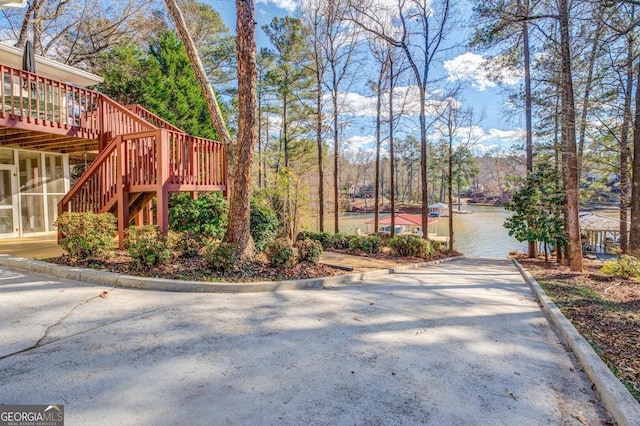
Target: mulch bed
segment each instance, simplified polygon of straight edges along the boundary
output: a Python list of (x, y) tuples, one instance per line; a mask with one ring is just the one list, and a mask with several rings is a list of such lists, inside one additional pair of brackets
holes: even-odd
[[(107, 259), (99, 259), (84, 261), (79, 261), (67, 255), (46, 259), (49, 262), (61, 265), (100, 270), (121, 274), (148, 277), (196, 281), (229, 282), (246, 282), (273, 281), (325, 277), (350, 273), (342, 269), (320, 264), (315, 265), (307, 262), (301, 262), (290, 268), (274, 268), (269, 266), (264, 255), (259, 255), (255, 261), (240, 263), (235, 270), (221, 272), (208, 267), (201, 255), (188, 258), (183, 258), (174, 253), (171, 260), (165, 264), (152, 267), (142, 266), (133, 261), (127, 252), (117, 251), (115, 255)], [(355, 252), (344, 250), (330, 250), (335, 252), (389, 261), (399, 264), (407, 264), (425, 262), (425, 259), (413, 257), (396, 257), (386, 252), (370, 255), (360, 252)], [(430, 260), (441, 259), (452, 256), (437, 252)]]
[(584, 259), (585, 273), (573, 273), (568, 267), (552, 262), (546, 262), (542, 259), (531, 259), (521, 256), (516, 259), (534, 276), (545, 292), (586, 339), (610, 368), (640, 402), (640, 282), (636, 280), (605, 276), (599, 272), (604, 261)]
[(255, 261), (239, 264), (236, 270), (221, 272), (207, 267), (201, 255), (189, 258), (182, 258), (174, 255), (170, 261), (165, 264), (152, 267), (141, 266), (132, 260), (126, 252), (117, 252), (115, 256), (102, 260), (78, 261), (66, 255), (54, 258), (47, 259), (47, 261), (61, 265), (94, 269), (129, 275), (170, 279), (221, 282), (244, 282), (273, 281), (322, 277), (344, 274), (345, 271), (320, 264), (314, 265), (307, 262), (302, 262), (290, 268), (279, 269), (270, 267), (265, 260), (259, 259)]
[(373, 254), (368, 254), (358, 250), (357, 251), (336, 249), (328, 249), (325, 251), (345, 254), (353, 256), (357, 256), (380, 260), (390, 261), (399, 264), (412, 264), (444, 259), (458, 256), (462, 256), (462, 254), (457, 252), (449, 253), (436, 252), (434, 255), (427, 259), (416, 257), (398, 257), (391, 254), (389, 247), (383, 247), (379, 253)]

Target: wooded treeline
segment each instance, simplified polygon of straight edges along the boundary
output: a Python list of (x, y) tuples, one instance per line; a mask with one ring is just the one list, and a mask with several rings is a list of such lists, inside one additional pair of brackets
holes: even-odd
[[(525, 136), (515, 156), (531, 174), (542, 168), (558, 170), (556, 185), (562, 189), (561, 229), (566, 242), (565, 258), (575, 271), (583, 267), (578, 212), (587, 191), (614, 193), (620, 203), (621, 251), (640, 255), (640, 50), (637, 25), (640, 3), (636, 0), (607, 1), (603, 0), (488, 0), (479, 2), (436, 0), (301, 0), (296, 14), (260, 25), (272, 44), (257, 51), (257, 112), (253, 191), (268, 199), (280, 216), (284, 234), (293, 239), (298, 230), (310, 226), (324, 230), (325, 219), (332, 218), (334, 232), (340, 231), (340, 214), (353, 186), (373, 187), (373, 205), (380, 205), (384, 196), (393, 209), (396, 202), (415, 201), (421, 205), (425, 230), (429, 203), (455, 200), (458, 186), (467, 188), (479, 173), (474, 148), (478, 141), (478, 113), (468, 110), (460, 94), (464, 82), (447, 80), (441, 63), (469, 47), (486, 55), (485, 72), (498, 77), (506, 68), (522, 75), (521, 84), (505, 85), (507, 112), (523, 124)], [(23, 45), (28, 36), (34, 40), (37, 52), (105, 76), (104, 92), (125, 103), (139, 102), (193, 135), (216, 137), (193, 74), (188, 72), (189, 63), (163, 2), (118, 1), (31, 0), (25, 10), (4, 10), (3, 37)], [(217, 90), (231, 135), (235, 138), (238, 120), (236, 42), (213, 7), (191, 0), (179, 2), (211, 83)], [(505, 175), (500, 189), (525, 187), (532, 182)], [(460, 28), (470, 28), (471, 38), (462, 39)]]

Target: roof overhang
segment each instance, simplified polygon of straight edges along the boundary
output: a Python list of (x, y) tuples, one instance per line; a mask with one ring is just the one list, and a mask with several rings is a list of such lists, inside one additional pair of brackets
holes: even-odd
[[(61, 81), (84, 87), (97, 85), (105, 80), (101, 77), (96, 75), (62, 63), (35, 54), (36, 66), (36, 74), (52, 79)], [(13, 68), (22, 69), (22, 64), (23, 50), (15, 47), (0, 43), (0, 55), (2, 63)]]

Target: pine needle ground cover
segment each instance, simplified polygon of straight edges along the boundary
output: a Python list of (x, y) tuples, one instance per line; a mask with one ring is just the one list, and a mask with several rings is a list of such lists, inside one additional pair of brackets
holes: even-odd
[(589, 343), (617, 377), (640, 402), (640, 280), (606, 277), (599, 271), (604, 262), (585, 259), (585, 273), (572, 273), (567, 267), (551, 262), (546, 262), (542, 259), (529, 259), (519, 256), (518, 261), (533, 275), (545, 292)]

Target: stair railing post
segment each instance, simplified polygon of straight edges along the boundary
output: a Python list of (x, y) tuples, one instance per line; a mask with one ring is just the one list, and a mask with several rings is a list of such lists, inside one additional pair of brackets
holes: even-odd
[(125, 202), (124, 177), (124, 150), (123, 145), (124, 145), (121, 135), (113, 142), (118, 144), (116, 150), (116, 179), (117, 201), (118, 223), (118, 234), (119, 248), (120, 250), (124, 249), (124, 232), (128, 222), (128, 213), (129, 209), (128, 202), (128, 195)]
[(99, 130), (98, 128), (99, 136), (99, 153), (105, 148), (106, 144), (105, 116), (104, 100), (102, 96), (98, 94), (98, 124)]
[(156, 184), (157, 204), (156, 208), (157, 220), (157, 225), (165, 235), (168, 230), (168, 196), (167, 185), (169, 178), (170, 169), (169, 165), (170, 161), (170, 140), (168, 131), (159, 129), (156, 134), (157, 154), (157, 180)]

